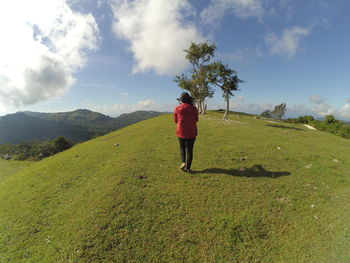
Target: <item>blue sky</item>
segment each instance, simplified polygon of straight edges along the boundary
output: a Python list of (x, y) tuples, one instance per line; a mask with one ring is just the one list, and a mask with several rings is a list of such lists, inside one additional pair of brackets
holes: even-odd
[[(87, 108), (113, 116), (136, 110), (148, 110), (171, 111), (176, 104), (176, 99), (181, 91), (173, 81), (175, 75), (189, 70), (182, 50), (190, 45), (190, 41), (215, 43), (217, 47), (216, 57), (237, 71), (241, 79), (246, 80), (232, 99), (232, 110), (254, 113), (260, 113), (282, 102), (287, 102), (287, 116), (309, 114), (320, 117), (331, 113), (344, 120), (350, 120), (350, 48), (350, 23), (348, 15), (350, 11), (350, 2), (345, 0), (328, 1), (324, 0), (175, 0), (171, 1), (157, 0), (94, 0), (37, 0), (25, 2), (18, 0), (7, 0), (0, 3), (0, 29), (3, 36), (0, 45), (0, 115), (25, 110), (52, 112)], [(214, 98), (207, 100), (208, 108), (215, 109), (225, 107), (221, 93), (218, 89)]]

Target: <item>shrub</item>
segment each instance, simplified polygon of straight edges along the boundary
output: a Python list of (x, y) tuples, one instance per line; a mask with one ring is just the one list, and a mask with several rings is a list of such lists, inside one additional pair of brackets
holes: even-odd
[(337, 121), (333, 115), (328, 115), (326, 116), (325, 117), (325, 122), (329, 123), (327, 124), (334, 123), (338, 122), (338, 119)]
[(312, 122), (313, 120), (314, 122), (314, 120), (313, 116), (301, 116), (297, 118), (296, 121), (298, 123), (308, 124)]
[(0, 153), (6, 154), (6, 153), (10, 154), (14, 154), (16, 160), (40, 160), (42, 159), (71, 148), (73, 144), (63, 137), (61, 136), (52, 141), (46, 141), (42, 142), (38, 141), (30, 142), (22, 142), (16, 145), (6, 144), (0, 145)]
[(60, 136), (56, 138), (53, 143), (54, 143), (54, 147), (56, 151), (57, 152), (61, 152), (70, 148), (71, 148), (72, 145), (71, 144), (65, 137), (61, 136)]
[(271, 111), (270, 110), (266, 110), (260, 114), (261, 116), (267, 118), (271, 118)]
[(272, 111), (268, 110), (266, 110), (260, 114), (262, 117), (269, 118), (281, 119), (283, 118), (285, 114), (287, 109), (286, 107), (286, 103), (282, 103), (280, 104), (275, 106), (273, 110)]

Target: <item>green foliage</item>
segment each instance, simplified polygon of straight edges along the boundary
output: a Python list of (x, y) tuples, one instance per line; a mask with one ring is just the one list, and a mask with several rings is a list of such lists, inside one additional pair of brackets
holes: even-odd
[(190, 78), (183, 74), (176, 76), (174, 81), (179, 85), (179, 87), (190, 92), (191, 96), (196, 100), (200, 113), (205, 113), (205, 109), (204, 102), (206, 98), (211, 98), (214, 94), (214, 88), (219, 87), (222, 91), (227, 105), (224, 117), (225, 119), (229, 111), (229, 100), (232, 95), (233, 97), (233, 91), (237, 91), (239, 83), (244, 82), (237, 77), (237, 72), (231, 69), (226, 65), (219, 61), (210, 63), (210, 60), (214, 57), (214, 53), (216, 49), (216, 45), (209, 45), (206, 43), (197, 44), (191, 43), (190, 47), (185, 50), (186, 54), (186, 58), (192, 66), (191, 74)]
[(209, 80), (212, 83), (222, 89), (224, 98), (227, 98), (227, 96), (231, 96), (233, 95), (232, 91), (237, 91), (238, 89), (238, 83), (242, 82), (237, 76), (237, 72), (231, 69), (226, 65), (219, 61), (217, 61), (212, 63), (208, 66), (210, 75)]
[(313, 116), (305, 115), (307, 116), (300, 116), (297, 118), (288, 118), (286, 121), (286, 122), (293, 123), (310, 124), (315, 120)]
[(266, 110), (260, 114), (261, 116), (267, 118), (271, 118), (272, 116), (271, 111), (270, 110)]
[(314, 120), (313, 116), (301, 116), (297, 118), (297, 122), (300, 123), (308, 124), (309, 123), (313, 122)]
[(335, 123), (339, 122), (339, 121), (335, 119), (334, 115), (327, 115), (326, 114), (325, 119), (324, 121), (329, 124)]
[(11, 144), (8, 143), (4, 144), (0, 144), (0, 154), (1, 156), (5, 154), (14, 154), (14, 146)]
[(165, 115), (136, 124), (76, 146), (62, 153), (32, 164), (0, 181), (0, 244), (0, 261), (9, 263), (26, 262), (240, 262), (259, 263), (282, 262), (288, 263), (349, 262), (350, 232), (349, 223), (350, 213), (349, 193), (350, 181), (350, 141), (326, 133), (304, 129), (300, 124), (284, 124), (288, 129), (283, 129), (279, 126), (266, 126), (267, 122), (248, 115), (237, 114), (228, 116), (230, 121), (221, 121), (222, 113), (210, 113), (201, 117), (198, 126), (200, 132), (195, 144), (193, 168), (196, 174), (188, 174), (177, 171), (180, 164), (177, 139), (171, 115)]
[(263, 117), (270, 118), (281, 119), (283, 118), (285, 114), (287, 109), (286, 107), (286, 103), (282, 103), (280, 104), (275, 106), (273, 110), (272, 111), (268, 110), (266, 110), (260, 114)]
[(40, 147), (39, 151), (37, 155), (38, 157), (36, 158), (40, 159), (48, 157), (55, 154), (55, 153), (60, 152), (54, 144), (55, 143), (49, 142), (42, 142), (41, 144), (40, 142)]
[(184, 90), (189, 91), (191, 95), (194, 99), (198, 100), (199, 95), (199, 91), (196, 87), (193, 81), (186, 76), (187, 75), (182, 74), (177, 76), (176, 76), (174, 81), (177, 83), (180, 88)]
[(185, 50), (184, 50), (186, 54), (185, 58), (191, 63), (195, 71), (196, 71), (211, 60), (214, 56), (214, 55), (216, 48), (215, 44), (209, 45), (207, 43), (203, 43), (197, 44), (192, 42), (189, 48)]
[(311, 123), (316, 129), (327, 132), (349, 139), (350, 137), (350, 127), (343, 122), (335, 119), (333, 115), (330, 115), (326, 116), (324, 121), (318, 121), (316, 120)]
[(238, 85), (244, 81), (240, 79), (239, 79), (236, 71), (233, 70), (226, 65), (219, 61), (212, 63), (208, 66), (209, 78), (210, 83), (211, 83), (220, 88), (223, 93), (223, 96), (226, 102), (226, 110), (224, 115), (224, 119), (226, 119), (229, 111), (229, 100), (232, 95), (233, 97), (233, 91), (238, 91)]
[(0, 154), (9, 154), (14, 156), (16, 160), (40, 160), (42, 159), (71, 148), (73, 144), (64, 137), (60, 136), (52, 141), (46, 141), (22, 142), (18, 144), (12, 145), (10, 144), (0, 145)]
[(57, 137), (53, 142), (54, 146), (54, 148), (57, 152), (61, 152), (70, 148), (72, 145), (67, 139), (62, 136)]
[(340, 136), (344, 138), (350, 138), (350, 126), (346, 123), (342, 121), (338, 120), (332, 115), (327, 115), (323, 121), (316, 120), (311, 116), (301, 116), (297, 118), (290, 118), (286, 120), (287, 122), (292, 123), (296, 123), (309, 124), (316, 128), (318, 130), (327, 132)]
[(285, 114), (287, 109), (286, 107), (286, 103), (282, 103), (280, 104), (275, 106), (273, 111), (271, 113), (272, 117), (277, 119), (281, 119), (283, 118)]
[(176, 76), (174, 81), (179, 85), (179, 87), (190, 92), (191, 96), (196, 100), (200, 113), (205, 113), (205, 109), (204, 102), (207, 97), (211, 98), (214, 94), (214, 90), (211, 86), (209, 80), (209, 72), (208, 67), (210, 61), (214, 56), (216, 48), (215, 44), (209, 45), (205, 43), (198, 44), (192, 43), (188, 49), (184, 50), (186, 54), (186, 58), (192, 66), (191, 74), (191, 78), (190, 78), (183, 74)]

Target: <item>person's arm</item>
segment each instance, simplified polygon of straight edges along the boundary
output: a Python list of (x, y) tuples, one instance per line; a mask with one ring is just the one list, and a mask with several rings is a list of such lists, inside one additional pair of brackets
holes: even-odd
[(177, 115), (177, 111), (175, 108), (173, 116), (174, 117), (174, 121), (177, 125), (178, 120)]

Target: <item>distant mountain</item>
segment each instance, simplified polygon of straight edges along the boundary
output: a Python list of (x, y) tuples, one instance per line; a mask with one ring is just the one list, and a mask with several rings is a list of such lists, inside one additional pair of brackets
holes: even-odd
[(63, 136), (75, 142), (80, 142), (88, 140), (94, 137), (99, 136), (135, 123), (139, 121), (151, 118), (164, 113), (153, 111), (138, 111), (131, 113), (119, 115), (119, 117), (113, 118), (100, 113), (84, 109), (80, 109), (69, 112), (49, 113), (31, 112), (27, 111), (23, 112), (19, 112), (0, 117), (0, 143), (18, 143), (22, 141), (51, 140), (58, 136)]

